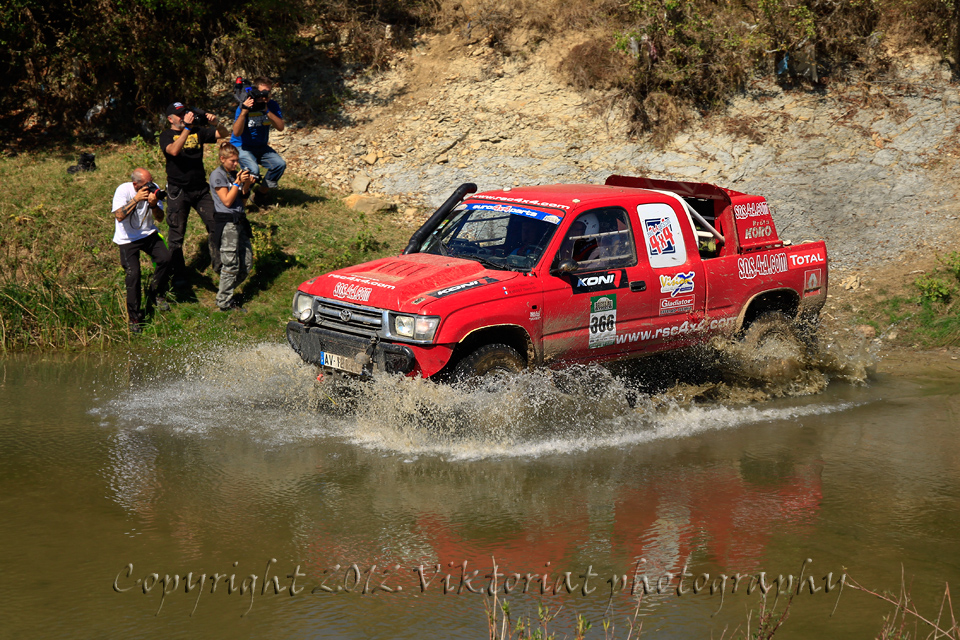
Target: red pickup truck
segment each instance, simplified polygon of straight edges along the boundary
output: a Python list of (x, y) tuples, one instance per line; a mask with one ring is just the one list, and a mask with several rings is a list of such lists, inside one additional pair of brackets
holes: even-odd
[(477, 193), (475, 184), (462, 184), (413, 236), (402, 254), (331, 272), (304, 282), (293, 298), (294, 319), (285, 330), (291, 347), (307, 362), (335, 371), (366, 376), (379, 371), (413, 376), (462, 378), (541, 365), (552, 366), (630, 358), (686, 346), (717, 334), (742, 332), (775, 316), (815, 323), (827, 293), (827, 253), (823, 241), (791, 246), (779, 238), (766, 199), (707, 184), (611, 175), (604, 185), (559, 185), (513, 188)]

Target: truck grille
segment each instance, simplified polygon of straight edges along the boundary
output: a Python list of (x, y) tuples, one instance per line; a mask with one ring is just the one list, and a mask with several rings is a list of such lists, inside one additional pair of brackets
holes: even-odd
[(317, 323), (327, 329), (360, 336), (368, 337), (380, 332), (383, 324), (383, 310), (322, 298), (315, 298), (315, 311)]

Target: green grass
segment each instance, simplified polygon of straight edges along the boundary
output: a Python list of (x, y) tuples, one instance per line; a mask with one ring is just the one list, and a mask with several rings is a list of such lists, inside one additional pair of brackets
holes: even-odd
[(866, 300), (865, 306), (857, 315), (857, 322), (875, 327), (879, 333), (896, 330), (897, 337), (894, 343), (900, 346), (931, 349), (957, 346), (960, 342), (960, 298), (956, 293), (960, 279), (960, 254), (953, 252), (949, 256), (939, 259), (939, 266), (931, 273), (918, 276), (911, 284), (911, 294), (890, 294), (884, 290)]
[[(114, 227), (111, 209), (113, 191), (138, 165), (148, 168), (161, 186), (166, 178), (158, 147), (139, 140), (129, 144), (96, 148), (98, 171), (72, 175), (65, 173), (81, 150), (68, 149), (0, 158), (0, 349), (108, 347), (115, 344), (174, 345), (222, 339), (281, 339), (294, 291), (301, 282), (326, 271), (401, 251), (412, 230), (396, 224), (389, 214), (364, 215), (348, 209), (319, 183), (287, 173), (276, 193), (278, 206), (249, 213), (254, 235), (254, 270), (240, 289), (248, 314), (216, 312), (217, 276), (211, 271), (205, 248), (206, 232), (195, 211), (190, 216), (184, 253), (191, 272), (191, 294), (172, 301), (172, 311), (152, 315), (142, 336), (130, 336), (125, 316), (123, 274), (116, 245), (112, 241)], [(142, 260), (144, 288), (153, 268), (148, 259)], [(215, 168), (212, 151), (207, 151), (208, 170)]]

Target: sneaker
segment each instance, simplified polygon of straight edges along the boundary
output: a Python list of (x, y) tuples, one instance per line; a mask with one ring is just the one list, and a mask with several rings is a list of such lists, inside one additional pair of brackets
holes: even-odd
[(162, 296), (157, 296), (155, 297), (151, 297), (148, 301), (148, 306), (153, 307), (162, 312), (166, 312), (170, 310), (170, 305), (166, 299)]
[(227, 312), (236, 311), (242, 313), (246, 313), (247, 311), (237, 300), (233, 300), (226, 305), (222, 307), (218, 307), (218, 311), (223, 312)]
[(142, 326), (138, 323), (129, 323), (129, 332), (132, 334), (138, 334), (136, 335), (142, 334)]

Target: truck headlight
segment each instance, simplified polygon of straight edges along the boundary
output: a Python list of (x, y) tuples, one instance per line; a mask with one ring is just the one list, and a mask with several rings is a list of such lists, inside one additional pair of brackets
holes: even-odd
[(434, 337), (440, 321), (440, 317), (430, 316), (418, 316), (392, 315), (392, 333), (398, 336), (410, 338), (419, 341), (431, 341)]
[(294, 315), (300, 318), (305, 310), (310, 309), (312, 310), (314, 298), (309, 295), (303, 294), (298, 291), (294, 296), (293, 305)]

